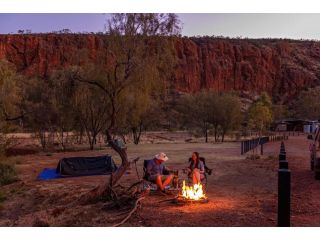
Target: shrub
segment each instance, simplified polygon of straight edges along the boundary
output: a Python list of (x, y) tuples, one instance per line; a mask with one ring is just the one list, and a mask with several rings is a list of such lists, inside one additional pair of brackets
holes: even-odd
[[(9, 149), (11, 145), (13, 145), (15, 143), (15, 139), (12, 137), (7, 137), (7, 135), (2, 133), (0, 133), (0, 155), (3, 156), (6, 154), (7, 149)], [(0, 127), (1, 131), (3, 131), (3, 129), (4, 128)]]
[(17, 180), (17, 176), (15, 168), (13, 164), (8, 163), (4, 162), (0, 162), (0, 186), (6, 185), (16, 181)]
[(0, 191), (0, 203), (1, 203), (6, 200), (6, 198), (3, 192)]
[(2, 204), (6, 199), (6, 197), (4, 193), (0, 191), (0, 212), (3, 208), (3, 204)]
[(40, 219), (37, 217), (34, 221), (33, 225), (31, 226), (36, 227), (50, 227), (49, 223), (47, 221)]

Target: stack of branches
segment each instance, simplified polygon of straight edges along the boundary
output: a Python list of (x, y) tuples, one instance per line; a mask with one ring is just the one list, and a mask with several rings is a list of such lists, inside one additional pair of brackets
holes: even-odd
[(106, 202), (103, 208), (104, 210), (113, 211), (113, 210), (117, 211), (117, 216), (121, 216), (127, 214), (127, 216), (118, 223), (112, 226), (119, 226), (125, 223), (141, 206), (141, 201), (150, 193), (150, 189), (144, 187), (144, 180), (140, 178), (137, 168), (136, 164), (139, 159), (139, 157), (131, 161), (129, 161), (129, 165), (133, 163), (135, 165), (138, 181), (135, 182), (128, 187), (126, 187), (118, 183), (113, 186), (109, 185), (108, 190), (109, 194), (102, 194), (100, 185), (90, 191), (89, 193), (84, 194), (76, 201), (72, 203), (67, 207), (71, 207), (77, 205), (83, 205), (93, 203), (100, 201)]
[(113, 227), (119, 226), (125, 223), (141, 206), (141, 201), (149, 194), (150, 190), (149, 188), (145, 189), (143, 184), (144, 180), (140, 178), (137, 168), (136, 164), (139, 159), (140, 158), (136, 158), (129, 163), (134, 163), (136, 170), (138, 181), (134, 183), (130, 186), (126, 188), (120, 184), (116, 184), (115, 186), (111, 188), (111, 194), (107, 196), (112, 197), (112, 201), (105, 205), (105, 209), (110, 210), (114, 209), (121, 212), (116, 215), (118, 216), (127, 215), (127, 216), (123, 218), (120, 222), (113, 225)]
[(121, 217), (125, 215), (125, 217), (123, 217), (121, 221), (113, 225), (115, 227), (119, 226), (123, 224), (130, 219), (133, 214), (136, 213), (137, 210), (141, 208), (141, 203), (144, 198), (149, 194), (150, 189), (144, 189), (143, 186), (143, 182), (142, 180), (133, 184), (128, 188), (123, 188), (123, 187), (119, 185), (115, 186), (115, 189), (119, 187), (121, 190), (117, 190), (117, 198), (112, 201), (110, 201), (104, 206), (105, 210), (111, 211), (116, 209), (117, 213), (116, 217)]
[(104, 198), (101, 196), (100, 198), (92, 199), (92, 198), (87, 201), (86, 194), (82, 195), (79, 199), (67, 205), (62, 207), (58, 207), (53, 209), (54, 215), (58, 215), (65, 211), (66, 209), (78, 206), (79, 205), (94, 204), (97, 202), (104, 202), (102, 210), (112, 213), (112, 221), (117, 222), (112, 225), (114, 227), (120, 226), (129, 220), (133, 215), (137, 213), (137, 210), (141, 209), (142, 204), (142, 200), (146, 198), (150, 191), (149, 187), (144, 189), (143, 180), (139, 180), (130, 186), (126, 187), (120, 184), (115, 185), (112, 189), (112, 198)]

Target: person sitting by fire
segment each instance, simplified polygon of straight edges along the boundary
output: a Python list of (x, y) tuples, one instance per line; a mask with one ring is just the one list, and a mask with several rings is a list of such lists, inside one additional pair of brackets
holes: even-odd
[(169, 185), (173, 179), (173, 175), (169, 174), (169, 169), (165, 166), (164, 162), (168, 161), (169, 159), (166, 155), (166, 154), (162, 152), (154, 156), (154, 158), (150, 161), (149, 162), (147, 166), (146, 171), (148, 181), (153, 182), (158, 186), (158, 190), (162, 191), (163, 192), (165, 191), (165, 187)]
[(188, 168), (187, 167), (188, 175), (192, 179), (193, 184), (199, 184), (205, 177), (205, 173), (208, 173), (210, 176), (212, 172), (212, 169), (210, 169), (206, 166), (205, 159), (206, 158), (200, 157), (200, 156), (198, 152), (193, 152), (191, 159), (190, 157), (189, 160), (190, 164)]

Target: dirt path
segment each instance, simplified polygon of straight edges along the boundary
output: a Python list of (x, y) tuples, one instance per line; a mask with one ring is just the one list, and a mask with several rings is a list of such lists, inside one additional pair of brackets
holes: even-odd
[[(307, 139), (306, 134), (301, 136), (290, 136), (289, 140), (285, 142), (287, 157), (289, 164), (289, 168), (291, 171), (291, 222), (292, 226), (320, 226), (320, 181), (315, 181), (313, 173), (310, 169), (310, 160), (309, 145), (310, 143)], [(279, 144), (268, 144), (266, 148), (266, 154), (269, 154), (273, 152), (278, 153), (279, 151)]]
[[(209, 203), (179, 206), (169, 202), (158, 202), (167, 198), (152, 194), (143, 201), (142, 208), (123, 226), (276, 226), (277, 208), (277, 177), (279, 142), (270, 143), (265, 146), (264, 155), (261, 159), (252, 160), (244, 155), (239, 154), (239, 143), (230, 142), (222, 144), (188, 143), (146, 144), (128, 147), (129, 155), (133, 157), (139, 156), (143, 159), (147, 159), (159, 151), (165, 151), (169, 157), (168, 165), (172, 168), (179, 169), (186, 166), (186, 160), (190, 155), (192, 151), (199, 151), (207, 160), (208, 165), (214, 170), (214, 174), (208, 178), (208, 191)], [(90, 152), (56, 153), (51, 156), (47, 156), (39, 154), (24, 156), (18, 168), (21, 181), (3, 188), (8, 198), (3, 204), (0, 214), (0, 226), (31, 226), (35, 225), (66, 226), (110, 226), (116, 222), (120, 222), (123, 217), (115, 217), (117, 212), (105, 210), (103, 203), (91, 204), (77, 207), (60, 212), (56, 209), (77, 199), (79, 195), (86, 192), (107, 178), (103, 176), (95, 176), (76, 178), (59, 179), (48, 181), (37, 181), (36, 176), (45, 167), (55, 167), (60, 158), (70, 156), (90, 156), (111, 153), (109, 148), (101, 151)], [(287, 154), (292, 175), (292, 226), (320, 226), (320, 217), (317, 210), (320, 205), (318, 198), (320, 194), (320, 182), (314, 180), (313, 175), (309, 169), (308, 143), (305, 136), (291, 137), (286, 143)], [(122, 179), (123, 186), (137, 178), (134, 171)], [(141, 175), (142, 173), (142, 161), (138, 166)], [(116, 156), (116, 162), (120, 161)]]
[(315, 180), (313, 172), (310, 169), (310, 162), (309, 143), (306, 139), (306, 135), (302, 137), (292, 137), (289, 143), (286, 148), (289, 167), (292, 172), (292, 177), (291, 175), (292, 183), (292, 212), (292, 226), (320, 226), (320, 181)]

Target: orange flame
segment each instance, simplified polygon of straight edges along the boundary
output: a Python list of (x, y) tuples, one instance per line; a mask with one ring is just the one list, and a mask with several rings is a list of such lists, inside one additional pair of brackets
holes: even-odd
[(205, 199), (206, 197), (206, 195), (204, 193), (203, 188), (201, 183), (197, 184), (195, 184), (192, 186), (187, 186), (185, 185), (185, 181), (183, 181), (182, 192), (182, 196), (187, 199), (194, 200), (198, 200)]

